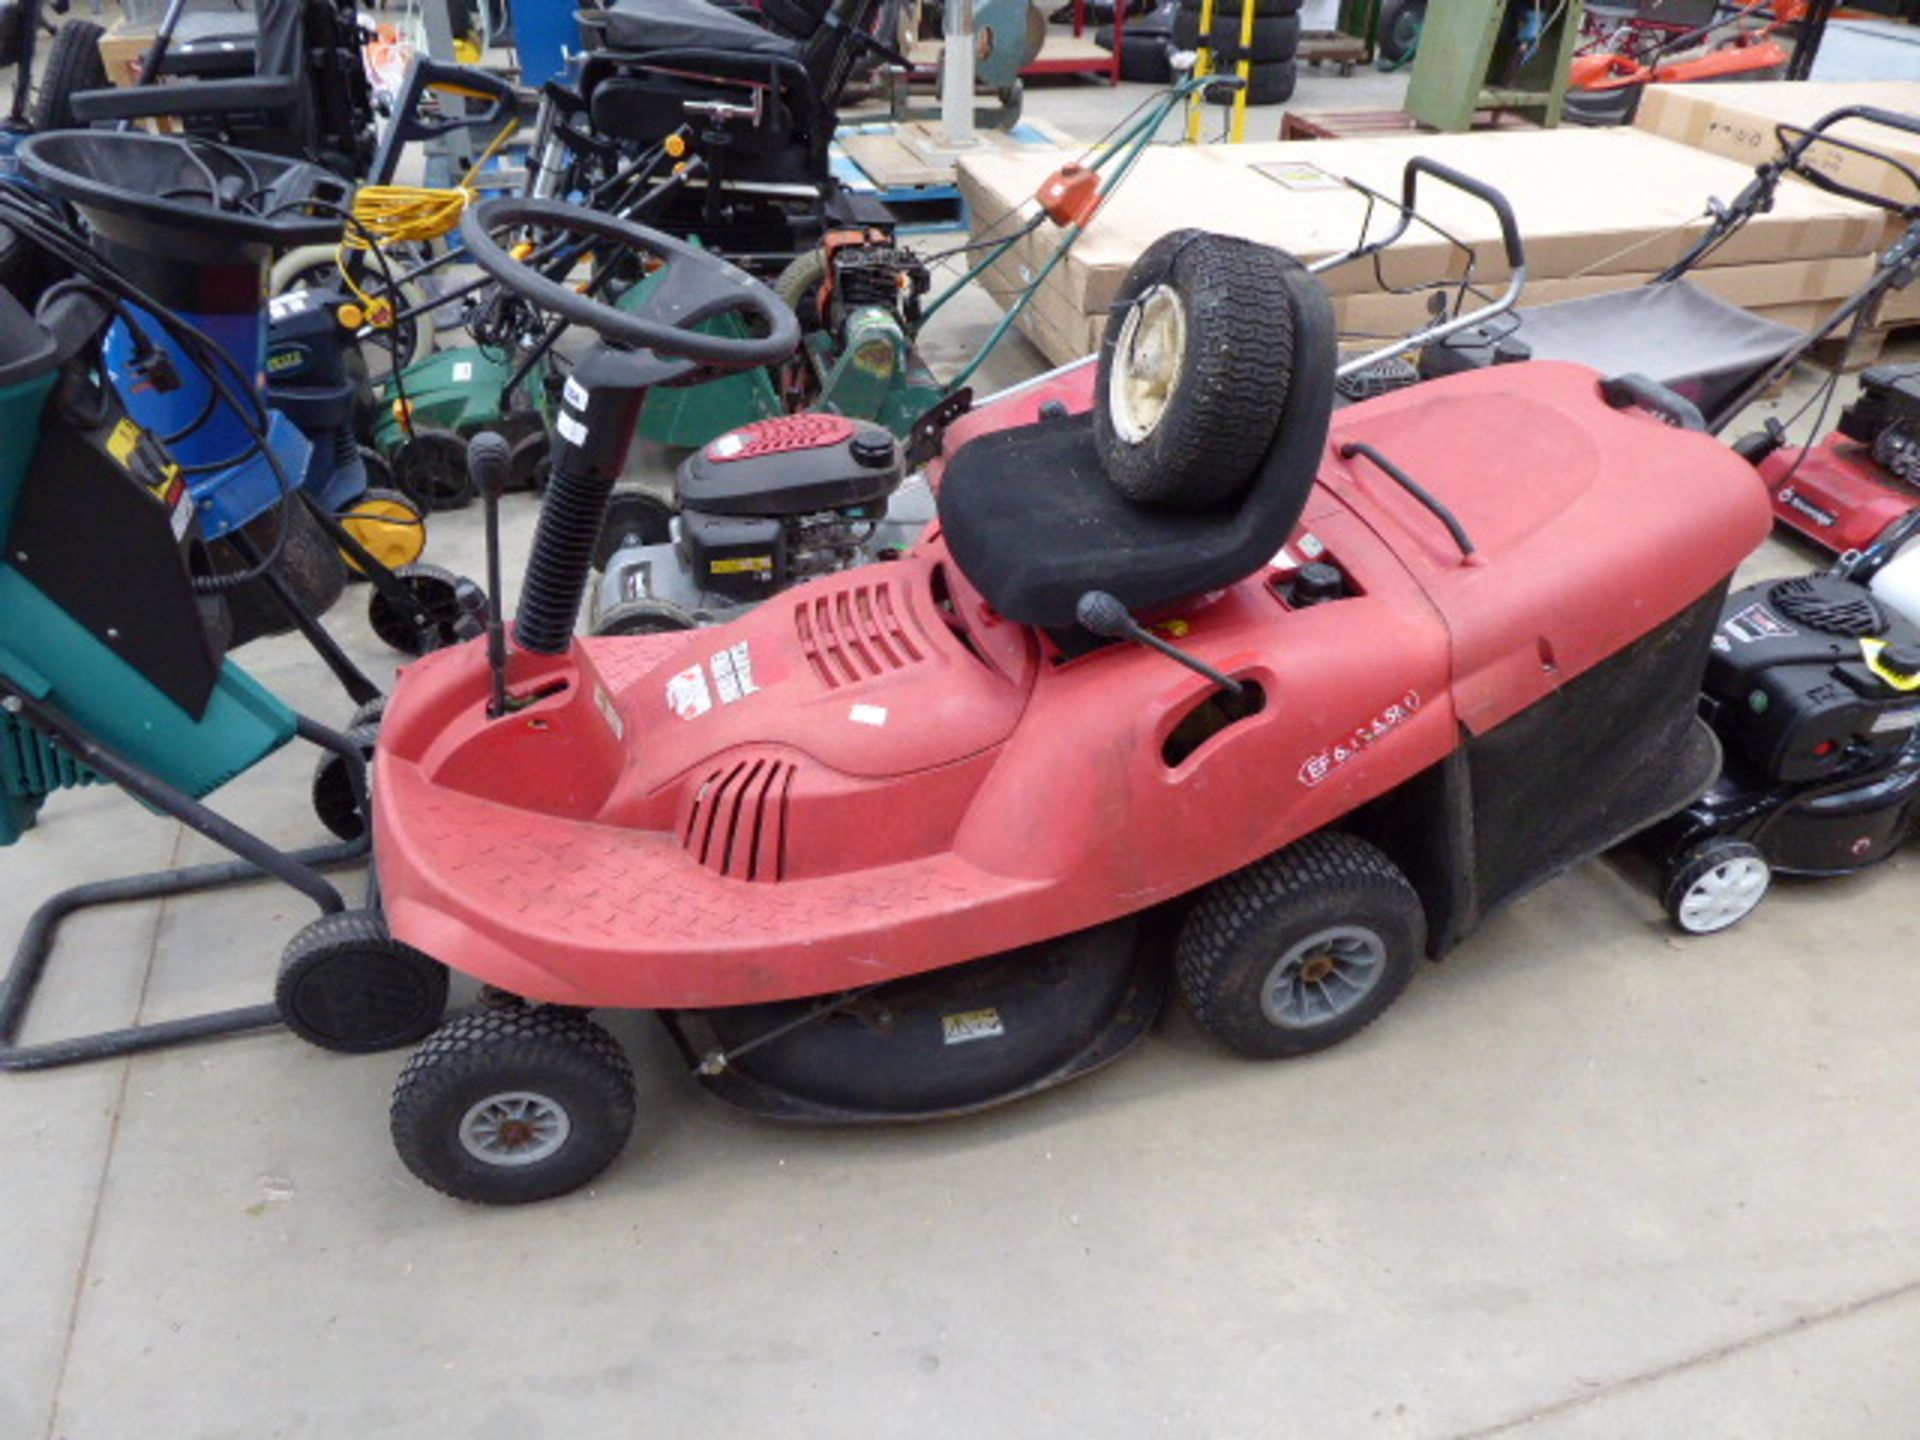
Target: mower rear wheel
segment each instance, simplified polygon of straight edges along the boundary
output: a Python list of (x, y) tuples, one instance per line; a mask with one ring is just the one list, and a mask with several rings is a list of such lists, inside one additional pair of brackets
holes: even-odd
[(399, 652), (415, 657), (451, 645), (459, 639), (458, 626), (464, 614), (459, 599), (459, 577), (444, 569), (430, 564), (418, 563), (397, 568), (393, 576), (406, 587), (420, 607), (425, 620), (424, 630), (376, 587), (369, 599), (368, 622), (380, 640)]
[(1201, 1027), (1235, 1051), (1253, 1058), (1279, 1058), (1321, 1050), (1351, 1036), (1378, 1017), (1408, 984), (1425, 945), (1425, 915), (1417, 894), (1400, 870), (1377, 848), (1349, 835), (1326, 831), (1306, 838), (1207, 887), (1189, 913), (1176, 946), (1177, 981), (1190, 1012)]
[(1109, 481), (1130, 500), (1180, 509), (1206, 509), (1225, 502), (1245, 488), (1268, 447), (1285, 401), (1291, 373), (1292, 312), (1284, 276), (1289, 262), (1275, 250), (1237, 238), (1188, 229), (1168, 233), (1145, 251), (1122, 283), (1100, 350), (1094, 422), (1096, 440)]
[(391, 455), (391, 468), (395, 485), (429, 512), (462, 508), (472, 500), (474, 491), (468, 469), (468, 442), (453, 431), (435, 427), (419, 426)]
[(642, 598), (623, 602), (613, 607), (595, 619), (589, 631), (594, 637), (652, 635), (680, 632), (696, 628), (697, 622), (694, 616), (683, 608), (666, 601)]
[[(316, 815), (327, 830), (342, 840), (356, 840), (366, 832), (366, 820), (346, 759), (333, 751), (324, 751), (317, 763), (310, 790), (311, 802)], [(356, 723), (344, 733), (358, 746), (364, 762), (371, 763), (378, 735), (377, 723)]]
[(617, 1157), (631, 1133), (636, 1106), (633, 1072), (617, 1040), (580, 1012), (552, 1007), (488, 1009), (454, 1018), (429, 1037), (403, 1069), (391, 1098), (390, 1130), (399, 1159), (425, 1184), (455, 1198), (487, 1204), (525, 1203), (567, 1193), (593, 1180)]
[(415, 1043), (433, 1032), (444, 1012), (450, 980), (445, 965), (391, 938), (380, 915), (362, 909), (322, 916), (297, 934), (284, 950), (274, 997), (283, 1022), (299, 1037), (323, 1049), (346, 1053), (371, 1053)]
[[(338, 517), (346, 531), (377, 561), (391, 570), (415, 563), (426, 548), (426, 518), (420, 506), (407, 494), (395, 489), (369, 488), (349, 509)], [(351, 555), (346, 555), (348, 567), (357, 576), (360, 570)]]
[(513, 444), (510, 452), (508, 488), (512, 490), (529, 490), (537, 493), (544, 492), (550, 474), (551, 456), (551, 440), (542, 430), (540, 434), (525, 435)]
[(1746, 841), (1717, 837), (1698, 842), (1676, 858), (1668, 867), (1662, 890), (1663, 906), (1675, 926), (1687, 934), (1706, 935), (1728, 929), (1750, 914), (1762, 900), (1770, 884), (1771, 868), (1759, 848)]

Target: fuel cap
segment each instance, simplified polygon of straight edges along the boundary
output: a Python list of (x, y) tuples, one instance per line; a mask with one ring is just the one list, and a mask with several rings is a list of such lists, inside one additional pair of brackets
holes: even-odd
[(856, 463), (869, 468), (880, 469), (894, 464), (896, 447), (893, 437), (887, 432), (877, 429), (866, 429), (853, 438), (849, 445), (849, 453)]

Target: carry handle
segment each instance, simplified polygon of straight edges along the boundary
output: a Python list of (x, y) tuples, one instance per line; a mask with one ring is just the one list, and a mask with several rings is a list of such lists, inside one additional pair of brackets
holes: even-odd
[(1601, 395), (1612, 408), (1619, 409), (1635, 406), (1678, 428), (1705, 433), (1708, 428), (1702, 413), (1694, 403), (1667, 387), (1642, 374), (1635, 372), (1601, 380)]

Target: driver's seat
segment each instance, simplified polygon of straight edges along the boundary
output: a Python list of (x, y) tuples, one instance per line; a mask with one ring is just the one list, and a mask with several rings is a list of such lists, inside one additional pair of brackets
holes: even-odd
[[(1284, 255), (1283, 286), (1293, 317), (1292, 369), (1279, 422), (1267, 452), (1229, 499), (1214, 509), (1199, 512), (1146, 506), (1122, 496), (1105, 475), (1090, 413), (989, 434), (968, 443), (952, 457), (939, 493), (939, 518), (949, 552), (973, 585), (1002, 617), (1049, 630), (1075, 625), (1077, 602), (1089, 591), (1109, 591), (1132, 612), (1150, 612), (1237, 582), (1266, 565), (1291, 535), (1319, 470), (1332, 409), (1337, 346), (1334, 310), (1321, 284), (1296, 261)], [(1118, 318), (1107, 329), (1111, 345)]]

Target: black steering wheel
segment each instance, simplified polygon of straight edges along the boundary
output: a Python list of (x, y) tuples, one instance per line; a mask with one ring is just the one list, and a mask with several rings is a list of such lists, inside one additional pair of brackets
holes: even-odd
[[(769, 288), (729, 262), (671, 235), (560, 201), (505, 197), (487, 200), (467, 210), (461, 222), (462, 240), (472, 261), (504, 287), (537, 307), (592, 330), (613, 344), (647, 349), (667, 358), (685, 358), (712, 369), (743, 370), (780, 363), (800, 344), (800, 325), (793, 311)], [(524, 227), (607, 242), (663, 261), (647, 300), (633, 311), (620, 310), (543, 274), (536, 266), (516, 259), (495, 240), (494, 233)], [(700, 333), (694, 327), (729, 312), (759, 321), (766, 333), (740, 338)]]

